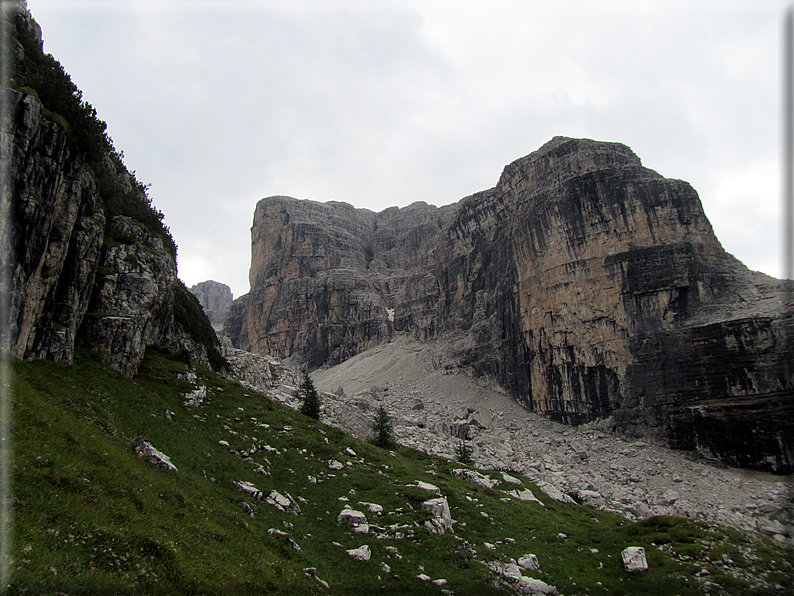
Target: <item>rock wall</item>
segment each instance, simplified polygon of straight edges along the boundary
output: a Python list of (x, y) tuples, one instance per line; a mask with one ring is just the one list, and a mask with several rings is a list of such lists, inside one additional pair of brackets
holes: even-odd
[(195, 285), (190, 288), (190, 292), (198, 298), (201, 305), (214, 329), (221, 330), (224, 322), (228, 316), (229, 310), (233, 301), (233, 295), (229, 286), (216, 281), (208, 280)]
[(339, 203), (324, 204), (281, 197), (264, 198), (257, 206), (252, 229), (251, 292), (234, 303), (224, 330), (237, 347), (296, 361), (309, 368), (339, 362), (389, 339), (396, 330), (444, 342), (449, 358), (438, 365), (462, 368), (479, 377), (496, 381), (527, 408), (573, 424), (611, 415), (617, 428), (629, 433), (649, 436), (732, 463), (780, 471), (794, 470), (792, 446), (794, 411), (791, 334), (790, 284), (750, 271), (723, 249), (712, 230), (695, 190), (684, 181), (666, 179), (644, 166), (626, 145), (556, 137), (537, 151), (506, 166), (497, 186), (440, 209), (422, 203), (377, 214)]
[[(208, 365), (206, 342), (196, 341), (196, 321), (184, 328), (174, 315), (174, 295), (178, 274), (173, 251), (164, 247), (163, 238), (134, 217), (107, 214), (108, 197), (100, 193), (99, 175), (106, 188), (116, 188), (145, 211), (150, 207), (145, 196), (135, 196), (134, 178), (111, 153), (101, 153), (100, 163), (90, 162), (85, 147), (74, 139), (78, 135), (63, 116), (46, 109), (32, 88), (1, 88), (2, 119), (0, 197), (2, 259), (0, 285), (3, 336), (0, 349), (20, 359), (49, 359), (66, 364), (72, 363), (75, 346), (81, 345), (100, 352), (108, 363), (127, 376), (134, 375), (148, 345), (156, 344), (175, 349), (187, 349), (198, 359)], [(2, 14), (12, 20), (15, 33), (8, 44), (18, 64), (33, 64), (44, 55), (40, 29), (21, 1)], [(38, 81), (52, 94), (56, 84), (46, 78)]]

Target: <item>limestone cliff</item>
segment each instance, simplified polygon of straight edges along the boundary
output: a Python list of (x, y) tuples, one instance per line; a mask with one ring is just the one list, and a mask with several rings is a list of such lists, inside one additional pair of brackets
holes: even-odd
[(256, 207), (252, 232), (251, 293), (235, 301), (224, 329), (237, 347), (293, 359), (308, 367), (334, 364), (388, 339), (396, 330), (446, 342), (450, 359), (445, 364), (494, 380), (528, 408), (574, 424), (610, 415), (620, 430), (651, 436), (737, 464), (786, 471), (794, 465), (792, 351), (785, 332), (792, 327), (791, 309), (785, 308), (786, 284), (748, 269), (721, 248), (694, 189), (684, 181), (666, 179), (644, 166), (626, 145), (556, 137), (537, 151), (507, 166), (495, 187), (439, 209), (422, 203), (376, 213), (339, 203), (318, 203), (282, 197), (264, 198)]
[(135, 373), (149, 343), (190, 351), (197, 359), (219, 363), (218, 339), (204, 331), (200, 306), (186, 303), (187, 290), (177, 281), (176, 248), (167, 228), (162, 223), (163, 215), (151, 206), (144, 188), (127, 169), (105, 133), (105, 126), (53, 56), (43, 54), (41, 31), (21, 1), (3, 11), (14, 62), (13, 79), (2, 90), (2, 176), (0, 183), (2, 270), (2, 349), (21, 359), (45, 358), (70, 364), (77, 344), (100, 352), (108, 363), (129, 377)]
[(190, 292), (197, 298), (214, 329), (222, 330), (223, 324), (228, 316), (229, 310), (233, 301), (233, 295), (229, 286), (216, 281), (208, 280), (195, 285), (190, 288)]

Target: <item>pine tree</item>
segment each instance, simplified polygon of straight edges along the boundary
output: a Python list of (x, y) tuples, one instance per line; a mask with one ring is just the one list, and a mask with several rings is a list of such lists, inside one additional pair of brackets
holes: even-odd
[(394, 444), (393, 431), (393, 423), (388, 413), (382, 405), (378, 410), (373, 425), (374, 436), (373, 443), (377, 446), (385, 448), (389, 448)]
[(300, 411), (304, 414), (316, 420), (320, 419), (320, 398), (308, 373), (304, 373), (304, 377), (299, 389), (298, 396), (301, 401)]

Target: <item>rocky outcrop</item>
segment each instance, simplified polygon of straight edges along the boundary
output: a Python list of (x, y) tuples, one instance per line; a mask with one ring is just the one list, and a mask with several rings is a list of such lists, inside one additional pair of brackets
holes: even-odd
[[(173, 239), (162, 224), (162, 215), (152, 207), (144, 188), (126, 168), (104, 132), (105, 127), (52, 57), (44, 55), (40, 29), (21, 1), (2, 14), (13, 21), (13, 34), (8, 40), (16, 59), (14, 80), (38, 86), (39, 91), (24, 86), (2, 89), (2, 175), (0, 185), (2, 268), (0, 282), (3, 322), (2, 350), (20, 359), (49, 359), (71, 364), (76, 344), (98, 351), (109, 364), (127, 376), (134, 375), (149, 343), (176, 349), (185, 349), (206, 365), (214, 358), (211, 352), (218, 339), (203, 327), (200, 307), (181, 300), (182, 310), (175, 309), (175, 292), (179, 292)], [(64, 114), (51, 111), (56, 105)]]
[(102, 202), (84, 158), (76, 149), (60, 126), (42, 116), (42, 105), (34, 96), (3, 88), (3, 160), (8, 168), (2, 189), (3, 214), (2, 245), (4, 293), (9, 305), (6, 344), (2, 347), (18, 357), (48, 358), (70, 364), (77, 331), (88, 308), (103, 241), (105, 218)]
[(684, 181), (666, 179), (642, 165), (640, 159), (625, 145), (557, 137), (537, 151), (507, 166), (495, 187), (440, 209), (421, 203), (376, 214), (339, 203), (323, 204), (275, 196), (258, 203), (252, 229), (251, 292), (234, 303), (224, 330), (238, 348), (284, 357), (310, 368), (339, 362), (389, 339), (395, 331), (408, 331), (420, 338), (446, 342), (449, 358), (439, 363), (497, 383), (528, 408), (574, 424), (612, 415), (616, 427), (631, 434), (649, 436), (734, 463), (779, 471), (794, 469), (794, 387), (792, 383), (791, 310), (786, 308), (787, 284), (748, 269), (720, 247), (694, 189)]
[(190, 288), (190, 292), (197, 297), (206, 315), (213, 327), (218, 330), (222, 330), (224, 321), (227, 319), (229, 311), (233, 301), (233, 295), (229, 286), (212, 280), (208, 280), (195, 285)]

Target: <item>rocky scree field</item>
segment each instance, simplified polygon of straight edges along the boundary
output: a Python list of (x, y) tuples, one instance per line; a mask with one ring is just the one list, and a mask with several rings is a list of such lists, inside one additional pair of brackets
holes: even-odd
[[(90, 352), (79, 351), (72, 367), (44, 361), (13, 363), (13, 565), (8, 593), (15, 594), (600, 594), (791, 594), (793, 553), (769, 537), (712, 524), (665, 516), (633, 523), (617, 515), (551, 499), (526, 477), (487, 469), (475, 470), (452, 460), (396, 445), (393, 450), (381, 449), (287, 408), (267, 392), (260, 393), (177, 358), (167, 351), (150, 348), (134, 380), (123, 377)], [(649, 571), (629, 573), (620, 554), (630, 545), (645, 548)], [(295, 373), (273, 365), (270, 370), (273, 385), (294, 385)], [(474, 470), (469, 480), (459, 470)]]

